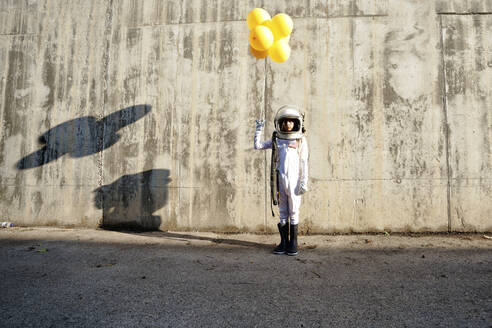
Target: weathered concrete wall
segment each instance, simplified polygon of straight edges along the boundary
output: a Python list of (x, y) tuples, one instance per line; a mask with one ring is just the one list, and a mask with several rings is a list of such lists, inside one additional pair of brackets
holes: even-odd
[[(301, 211), (301, 230), (306, 232), (391, 231), (492, 231), (492, 38), (492, 2), (483, 0), (469, 1), (354, 0), (348, 1), (251, 1), (247, 3), (197, 0), (190, 1), (126, 0), (102, 1), (0, 0), (0, 199), (2, 218), (23, 225), (135, 225), (147, 228), (243, 231), (275, 231), (276, 219), (270, 217), (268, 183), (269, 153), (251, 149), (255, 118), (265, 117), (271, 123), (276, 109), (285, 102), (297, 104), (306, 110), (310, 153), (310, 192), (304, 196)], [(263, 7), (271, 13), (286, 12), (294, 18), (291, 59), (282, 64), (252, 58), (248, 52), (247, 12), (255, 7)]]
[(451, 229), (456, 230), (490, 229), (492, 218), (492, 151), (492, 39), (490, 35), (492, 28), (492, 15), (461, 16), (449, 15), (442, 15), (444, 54), (444, 71), (446, 84), (445, 105), (449, 127), (449, 152), (448, 156), (450, 175), (450, 203)]

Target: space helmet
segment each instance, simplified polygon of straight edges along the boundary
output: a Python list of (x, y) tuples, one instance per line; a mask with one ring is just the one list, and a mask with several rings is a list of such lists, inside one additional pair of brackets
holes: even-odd
[[(295, 106), (289, 105), (284, 105), (278, 109), (274, 120), (275, 128), (278, 138), (283, 139), (293, 140), (302, 138), (304, 132), (303, 125), (303, 116)], [(282, 131), (282, 122), (287, 119), (294, 121), (294, 128), (290, 131)]]

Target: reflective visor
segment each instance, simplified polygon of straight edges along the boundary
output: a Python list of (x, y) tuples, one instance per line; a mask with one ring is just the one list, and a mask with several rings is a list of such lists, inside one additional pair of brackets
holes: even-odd
[[(297, 118), (293, 118), (290, 117), (286, 118), (281, 118), (278, 123), (279, 127), (279, 129), (283, 132), (287, 133), (292, 132), (290, 133), (299, 132), (301, 128), (301, 124), (299, 119)], [(293, 129), (289, 131), (285, 129), (284, 128), (284, 122), (286, 121), (292, 121), (294, 124)]]

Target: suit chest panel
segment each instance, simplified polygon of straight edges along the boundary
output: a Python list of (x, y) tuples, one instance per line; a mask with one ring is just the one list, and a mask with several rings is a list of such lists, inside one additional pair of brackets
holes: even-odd
[(278, 149), (285, 152), (290, 151), (297, 151), (297, 149), (299, 146), (299, 142), (296, 140), (289, 140), (277, 139), (277, 143)]

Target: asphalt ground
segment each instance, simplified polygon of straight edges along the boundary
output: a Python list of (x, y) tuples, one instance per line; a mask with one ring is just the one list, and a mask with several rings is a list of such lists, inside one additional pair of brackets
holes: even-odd
[(335, 235), (301, 236), (299, 256), (273, 255), (271, 251), (279, 236), (274, 235), (193, 233), (189, 232), (153, 232), (143, 233), (77, 229), (37, 228), (0, 228), (0, 327), (492, 327), (492, 241), (481, 234), (439, 235)]

